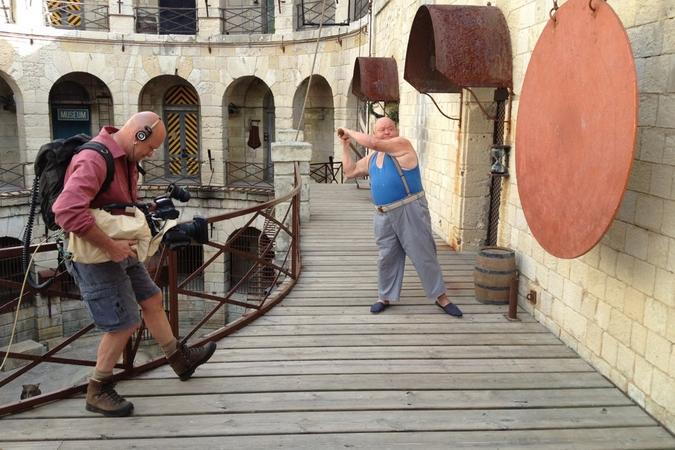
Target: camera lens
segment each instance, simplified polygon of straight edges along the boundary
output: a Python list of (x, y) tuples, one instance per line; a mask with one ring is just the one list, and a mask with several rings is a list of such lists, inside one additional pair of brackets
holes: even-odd
[(169, 193), (170, 197), (175, 199), (181, 202), (185, 202), (189, 201), (191, 197), (189, 191), (185, 188), (172, 184), (169, 189)]
[(194, 216), (193, 221), (188, 223), (179, 224), (167, 231), (164, 236), (163, 242), (172, 249), (179, 248), (188, 245), (193, 241), (199, 244), (204, 244), (208, 242), (208, 223), (206, 219), (200, 216)]

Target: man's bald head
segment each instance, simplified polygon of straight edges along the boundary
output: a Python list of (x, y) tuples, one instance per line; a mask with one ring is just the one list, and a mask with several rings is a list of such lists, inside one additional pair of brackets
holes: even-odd
[(135, 114), (128, 119), (123, 128), (128, 128), (143, 130), (146, 126), (154, 130), (153, 124), (155, 126), (160, 122), (160, 117), (155, 113), (151, 111), (143, 111)]
[(161, 146), (166, 136), (166, 129), (160, 118), (155, 112), (149, 111), (142, 111), (131, 116), (118, 132), (113, 135), (113, 137), (121, 148), (124, 149), (130, 159), (134, 161), (138, 161), (152, 154), (153, 150)]
[(398, 135), (398, 131), (396, 127), (396, 123), (390, 118), (385, 116), (385, 117), (380, 118), (375, 122), (373, 130), (373, 135), (378, 138), (383, 139), (387, 139), (399, 136)]

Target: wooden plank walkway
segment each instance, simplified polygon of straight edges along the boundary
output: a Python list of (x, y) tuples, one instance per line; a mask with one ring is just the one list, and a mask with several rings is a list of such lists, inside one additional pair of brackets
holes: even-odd
[(216, 355), (187, 382), (179, 382), (166, 366), (118, 385), (118, 390), (136, 404), (134, 417), (110, 420), (85, 412), (82, 398), (69, 399), (0, 420), (0, 448), (78, 449), (101, 448), (248, 448), (311, 449), (365, 448), (376, 449), (446, 449), (450, 448), (515, 449), (638, 449), (675, 448), (674, 437), (523, 310), (517, 323), (504, 319), (505, 307), (478, 304), (472, 296), (473, 255), (454, 253), (439, 240), (439, 255), (451, 297), (466, 312), (462, 320), (448, 317), (426, 299), (412, 266), (408, 266), (402, 302), (379, 315), (369, 314), (368, 307), (376, 298), (376, 250), (372, 237), (372, 210), (368, 201), (369, 191), (358, 190), (352, 185), (312, 185), (312, 221), (303, 228), (303, 274), (290, 296), (259, 321), (220, 342)]

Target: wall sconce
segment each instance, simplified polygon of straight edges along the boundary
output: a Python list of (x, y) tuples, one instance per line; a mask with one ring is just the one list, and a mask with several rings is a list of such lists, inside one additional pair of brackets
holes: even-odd
[(1, 105), (3, 110), (12, 112), (16, 112), (16, 104), (14, 98), (13, 93), (11, 93), (5, 96), (0, 96), (0, 107)]
[(239, 114), (241, 108), (233, 103), (229, 103), (227, 109), (228, 107), (228, 114), (231, 115), (235, 115)]
[(490, 152), (492, 163), (490, 169), (490, 173), (492, 176), (509, 177), (508, 167), (508, 163), (510, 150), (510, 145), (502, 145), (494, 144), (491, 148)]

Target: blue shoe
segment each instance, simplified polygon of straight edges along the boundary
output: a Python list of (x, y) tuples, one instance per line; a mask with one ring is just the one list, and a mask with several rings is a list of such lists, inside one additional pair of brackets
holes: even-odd
[(370, 313), (377, 314), (383, 311), (390, 306), (390, 304), (381, 302), (378, 301), (373, 304), (370, 309)]
[(443, 306), (438, 303), (436, 300), (435, 304), (442, 309), (443, 309), (446, 314), (456, 317), (462, 317), (463, 315), (462, 311), (454, 304), (452, 303), (448, 303), (447, 305)]

